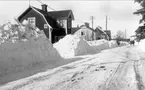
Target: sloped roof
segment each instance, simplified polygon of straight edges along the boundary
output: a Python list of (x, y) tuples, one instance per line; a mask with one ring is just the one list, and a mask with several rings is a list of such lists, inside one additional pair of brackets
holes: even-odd
[(74, 18), (73, 14), (71, 10), (67, 10), (57, 11), (46, 12), (42, 10), (32, 6), (31, 6), (23, 12), (18, 18), (19, 22), (21, 18), (28, 13), (31, 9), (35, 9), (36, 10), (43, 15), (46, 20), (51, 27), (57, 29), (57, 28), (61, 28), (57, 22), (56, 19), (59, 19), (57, 18), (61, 19), (65, 19), (69, 17), (71, 14), (72, 19), (74, 19)]
[(54, 18), (46, 12), (42, 10), (35, 7), (32, 7), (35, 9), (40, 12), (40, 13), (44, 15), (45, 18), (51, 27), (56, 29), (59, 28), (58, 24)]
[(104, 33), (100, 28), (96, 27), (95, 31), (100, 31), (98, 32)]
[(97, 32), (92, 28), (86, 26), (86, 25), (82, 25), (77, 29), (80, 30), (84, 29), (87, 30), (91, 30), (93, 32)]
[(71, 34), (74, 34), (77, 30), (81, 29), (78, 27), (72, 27), (71, 32)]
[(74, 16), (71, 10), (62, 10), (60, 11), (52, 11), (47, 13), (49, 14), (55, 18), (58, 19), (67, 19), (69, 16), (70, 14), (72, 18), (74, 21)]

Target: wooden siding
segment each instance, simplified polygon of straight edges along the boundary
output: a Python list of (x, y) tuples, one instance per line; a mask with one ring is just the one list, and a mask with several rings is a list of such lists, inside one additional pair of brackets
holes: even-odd
[(28, 20), (29, 17), (35, 17), (36, 19), (35, 18), (36, 22), (36, 28), (37, 26), (40, 30), (44, 30), (44, 32), (48, 39), (49, 37), (49, 28), (45, 29), (44, 27), (44, 23), (45, 25), (46, 23), (43, 17), (38, 13), (32, 9), (30, 11), (21, 18), (20, 17), (20, 21), (22, 24), (23, 20)]

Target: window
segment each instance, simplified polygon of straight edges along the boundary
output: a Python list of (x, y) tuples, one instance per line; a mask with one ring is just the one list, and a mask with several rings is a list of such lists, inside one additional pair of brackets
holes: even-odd
[(81, 32), (81, 35), (84, 35), (84, 32)]
[(29, 17), (28, 19), (28, 23), (35, 26), (35, 17)]
[(46, 24), (44, 24), (44, 29), (48, 28), (48, 25)]

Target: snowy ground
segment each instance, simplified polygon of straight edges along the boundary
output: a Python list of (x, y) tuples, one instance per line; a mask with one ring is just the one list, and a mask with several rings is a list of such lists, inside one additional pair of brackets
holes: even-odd
[(145, 62), (144, 61), (145, 57), (144, 52), (140, 52), (140, 50), (135, 46), (122, 46), (124, 47), (119, 47), (112, 49), (104, 50), (97, 54), (91, 55), (82, 56), (83, 59), (67, 64), (62, 66), (39, 73), (30, 77), (19, 80), (12, 82), (9, 83), (0, 87), (0, 90), (145, 90), (145, 80), (144, 75), (145, 75), (144, 71), (145, 67), (144, 66)]

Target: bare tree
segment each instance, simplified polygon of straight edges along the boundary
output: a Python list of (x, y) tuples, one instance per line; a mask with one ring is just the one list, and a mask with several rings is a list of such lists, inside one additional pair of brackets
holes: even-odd
[(121, 39), (125, 39), (125, 33), (123, 31), (119, 30), (118, 30), (116, 34), (115, 38), (121, 40)]

